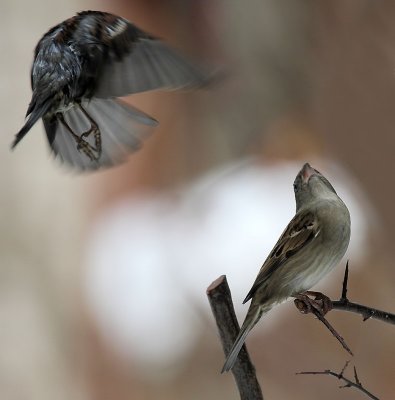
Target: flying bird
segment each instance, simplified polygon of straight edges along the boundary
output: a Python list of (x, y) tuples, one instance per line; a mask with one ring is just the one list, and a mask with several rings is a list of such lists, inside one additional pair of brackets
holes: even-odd
[(288, 298), (297, 296), (307, 291), (332, 270), (339, 262), (347, 250), (350, 238), (350, 215), (348, 209), (328, 180), (319, 172), (306, 163), (298, 174), (294, 182), (294, 189), (296, 204), (296, 213), (286, 228), (261, 268), (251, 289), (244, 300), (243, 304), (251, 300), (250, 306), (239, 333), (226, 359), (222, 372), (232, 369), (248, 334), (262, 316), (266, 313), (275, 305), (284, 301)]
[(42, 118), (49, 143), (54, 154), (64, 162), (75, 168), (92, 170), (113, 165), (123, 161), (128, 153), (138, 150), (150, 129), (158, 124), (157, 120), (116, 98), (135, 93), (158, 89), (178, 89), (198, 86), (207, 83), (207, 74), (160, 40), (150, 35), (122, 17), (99, 11), (83, 11), (53, 27), (43, 36), (36, 46), (31, 72), (32, 97), (26, 113), (27, 120), (22, 128), (16, 135), (11, 147), (15, 147), (38, 120)]

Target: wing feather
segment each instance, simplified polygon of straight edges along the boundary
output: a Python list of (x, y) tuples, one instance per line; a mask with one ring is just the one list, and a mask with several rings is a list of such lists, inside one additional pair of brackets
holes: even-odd
[(306, 210), (298, 213), (295, 216), (288, 225), (282, 234), (275, 246), (262, 266), (254, 284), (243, 302), (243, 304), (250, 300), (261, 285), (279, 268), (302, 249), (318, 235), (318, 225), (315, 216), (312, 212)]
[(123, 23), (118, 30), (116, 35), (108, 35), (108, 54), (101, 71), (101, 75), (94, 94), (97, 97), (121, 97), (130, 94), (158, 89), (177, 89), (202, 85), (208, 81), (208, 74), (165, 44), (159, 40), (146, 34), (127, 21), (122, 19)]

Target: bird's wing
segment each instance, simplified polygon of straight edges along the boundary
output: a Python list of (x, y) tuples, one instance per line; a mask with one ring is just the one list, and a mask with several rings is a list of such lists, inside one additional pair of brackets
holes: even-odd
[(250, 300), (261, 285), (265, 281), (279, 268), (291, 258), (294, 256), (317, 236), (319, 232), (318, 222), (315, 215), (311, 211), (305, 210), (296, 214), (284, 231), (273, 249), (264, 263), (251, 289), (243, 302), (243, 304)]
[(159, 40), (150, 36), (136, 27), (125, 19), (109, 15), (103, 28), (103, 37), (108, 49), (108, 53), (104, 63), (94, 96), (99, 97), (120, 97), (125, 95), (157, 89), (174, 89), (199, 85), (206, 83), (206, 74), (182, 56)]
[[(157, 125), (157, 121), (140, 111), (118, 100), (112, 99), (98, 99), (94, 98), (90, 101), (83, 101), (82, 106), (91, 119), (95, 121), (98, 126), (100, 133), (102, 151), (97, 160), (91, 160), (82, 150), (78, 151), (78, 143), (62, 122), (56, 117), (51, 120), (43, 119), (49, 143), (54, 154), (62, 161), (79, 170), (92, 170), (117, 164), (123, 161), (128, 153), (136, 151), (141, 148), (143, 140), (149, 136), (151, 129)], [(90, 129), (91, 123), (81, 109), (76, 105), (64, 113), (64, 120), (74, 133), (79, 136)], [(95, 146), (93, 132), (86, 140), (91, 146)]]

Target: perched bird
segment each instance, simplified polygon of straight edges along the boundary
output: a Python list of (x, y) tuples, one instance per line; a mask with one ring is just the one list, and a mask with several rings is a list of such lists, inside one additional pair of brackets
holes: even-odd
[(18, 132), (12, 145), (13, 149), (38, 120), (42, 118), (50, 146), (55, 155), (68, 164), (79, 169), (95, 169), (115, 164), (123, 160), (127, 153), (139, 149), (142, 141), (147, 135), (147, 128), (157, 126), (157, 120), (115, 98), (130, 94), (157, 89), (173, 89), (196, 86), (205, 83), (207, 76), (202, 71), (161, 41), (146, 33), (125, 19), (108, 13), (96, 11), (84, 11), (50, 29), (37, 44), (31, 71), (32, 98), (26, 114), (27, 120), (22, 129)]
[(350, 238), (350, 216), (347, 207), (339, 197), (331, 184), (323, 175), (306, 163), (298, 174), (294, 182), (294, 188), (296, 203), (296, 214), (286, 228), (261, 268), (255, 281), (243, 303), (252, 300), (245, 319), (223, 367), (222, 372), (229, 371), (233, 367), (242, 346), (248, 334), (262, 316), (274, 306), (292, 296), (297, 296), (307, 291), (319, 281), (337, 265), (347, 250)]

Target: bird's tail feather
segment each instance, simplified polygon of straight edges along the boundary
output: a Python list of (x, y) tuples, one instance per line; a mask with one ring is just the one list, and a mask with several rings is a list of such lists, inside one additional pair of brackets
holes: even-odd
[(38, 107), (37, 103), (33, 99), (29, 107), (27, 115), (29, 116), (25, 124), (22, 128), (16, 135), (11, 145), (11, 149), (14, 149), (16, 145), (20, 142), (38, 120), (48, 111), (51, 105), (51, 101), (46, 101), (42, 102)]
[(221, 372), (222, 373), (226, 372), (232, 369), (237, 359), (239, 353), (245, 341), (248, 334), (255, 325), (259, 320), (261, 318), (262, 314), (269, 311), (271, 307), (255, 306), (251, 305), (244, 322), (236, 339), (228, 355), (224, 365)]

